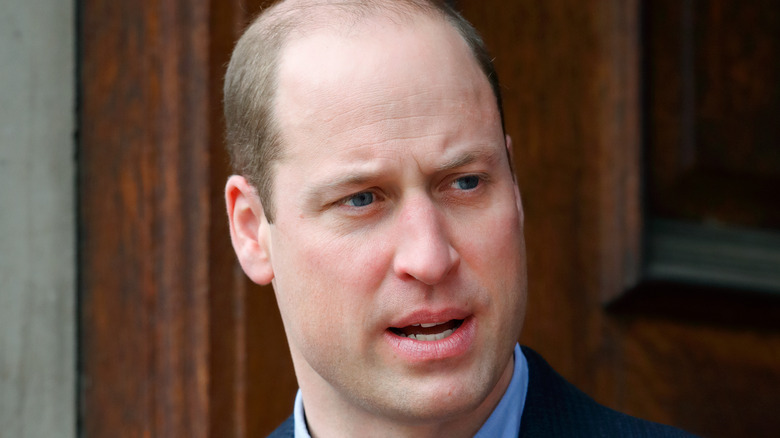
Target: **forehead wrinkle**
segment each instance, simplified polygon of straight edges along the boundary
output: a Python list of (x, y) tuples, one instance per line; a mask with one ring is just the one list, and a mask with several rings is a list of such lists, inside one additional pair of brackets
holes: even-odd
[[(335, 93), (330, 87), (315, 91), (315, 99), (328, 102), (320, 108), (309, 107), (310, 114), (323, 123), (336, 122), (341, 119), (363, 119), (359, 124), (369, 126), (386, 121), (412, 120), (435, 117), (439, 118), (461, 115), (465, 112), (471, 114), (475, 113), (472, 109), (464, 107), (460, 99), (451, 97), (445, 94), (437, 93), (431, 88), (441, 88), (436, 86), (420, 91), (401, 86), (389, 88), (384, 84), (376, 84), (367, 91), (364, 86), (359, 89), (353, 89), (351, 94), (346, 96), (341, 93)], [(408, 90), (408, 94), (400, 98), (393, 96), (393, 90), (402, 89)], [(449, 111), (444, 112), (435, 102), (447, 102)], [(399, 116), (395, 113), (402, 112), (401, 108), (412, 108), (413, 113), (406, 111), (407, 115)]]
[[(282, 117), (282, 136), (287, 137), (296, 132), (323, 132), (319, 144), (308, 144), (305, 149), (315, 149), (321, 146), (326, 148), (329, 143), (338, 142), (339, 138), (346, 137), (358, 141), (355, 147), (367, 146), (389, 142), (436, 136), (440, 134), (428, 132), (428, 129), (440, 125), (436, 120), (449, 119), (473, 114), (473, 110), (464, 107), (458, 99), (446, 97), (437, 99), (449, 101), (449, 111), (443, 111), (424, 96), (432, 94), (431, 89), (410, 94), (411, 100), (397, 98), (392, 100), (380, 95), (386, 94), (386, 90), (378, 90), (376, 99), (369, 95), (347, 96), (333, 96), (321, 95), (314, 98), (326, 104), (320, 107), (311, 104), (313, 96), (309, 95), (308, 105), (299, 104), (307, 99), (301, 96), (290, 103), (277, 106), (288, 117)], [(289, 104), (304, 108), (303, 113), (297, 110), (294, 118), (290, 114)], [(412, 107), (413, 111), (397, 110), (403, 107)], [(424, 102), (414, 102), (415, 98), (422, 98)], [(354, 104), (356, 98), (365, 104)]]
[[(354, 147), (361, 147), (406, 140), (425, 139), (444, 136), (448, 137), (457, 136), (458, 131), (444, 133), (437, 129), (441, 123), (455, 118), (472, 117), (479, 117), (473, 109), (463, 107), (458, 99), (446, 99), (452, 102), (448, 107), (450, 111), (443, 111), (433, 105), (416, 105), (414, 114), (404, 110), (401, 115), (396, 112), (383, 110), (392, 107), (393, 103), (380, 103), (361, 106), (351, 106), (347, 112), (332, 112), (318, 124), (320, 130), (328, 123), (332, 123), (340, 129), (329, 132), (327, 141), (336, 141), (341, 137), (360, 140)], [(355, 119), (353, 123), (339, 123), (339, 119)]]
[(337, 192), (346, 188), (361, 186), (365, 185), (380, 178), (388, 169), (375, 161), (363, 161), (354, 166), (340, 166), (338, 172), (334, 172), (326, 173), (317, 179), (311, 182), (307, 182), (302, 191), (304, 198), (308, 201), (318, 201), (332, 192)]

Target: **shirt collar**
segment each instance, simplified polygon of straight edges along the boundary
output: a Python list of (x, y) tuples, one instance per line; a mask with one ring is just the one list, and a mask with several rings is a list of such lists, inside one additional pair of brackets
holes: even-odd
[[(513, 375), (505, 393), (488, 419), (476, 434), (474, 438), (514, 438), (519, 436), (520, 422), (528, 388), (528, 366), (527, 361), (518, 344), (516, 344), (514, 350), (514, 364)], [(305, 414), (301, 392), (299, 388), (295, 399), (294, 412), (295, 438), (311, 438), (305, 420)]]

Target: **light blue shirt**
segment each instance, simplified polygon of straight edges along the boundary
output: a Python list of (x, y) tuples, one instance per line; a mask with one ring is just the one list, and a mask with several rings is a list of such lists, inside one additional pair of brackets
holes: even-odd
[[(519, 436), (521, 415), (523, 411), (528, 387), (528, 366), (527, 361), (517, 343), (514, 350), (514, 368), (512, 377), (505, 393), (491, 415), (476, 434), (474, 438), (515, 438)], [(295, 438), (311, 438), (305, 420), (305, 416), (301, 391), (298, 390), (295, 401), (294, 410)]]

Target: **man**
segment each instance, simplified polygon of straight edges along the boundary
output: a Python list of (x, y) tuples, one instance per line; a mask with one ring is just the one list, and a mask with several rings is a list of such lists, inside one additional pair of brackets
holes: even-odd
[(491, 61), (474, 29), (446, 5), (424, 0), (366, 1), (290, 0), (265, 11), (244, 34), (235, 49), (226, 77), (225, 106), (229, 146), (236, 171), (225, 186), (232, 242), (244, 272), (258, 284), (273, 284), (300, 388), (293, 416), (275, 432), (275, 436), (317, 437), (370, 436), (553, 436), (679, 435), (679, 431), (624, 416), (597, 405), (557, 376), (534, 352), (516, 346), (525, 313), (526, 277), (521, 199), (511, 167), (512, 140), (504, 133), (500, 94)]

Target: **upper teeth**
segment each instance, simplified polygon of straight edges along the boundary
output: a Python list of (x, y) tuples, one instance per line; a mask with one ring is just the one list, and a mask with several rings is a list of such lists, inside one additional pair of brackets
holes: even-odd
[(413, 327), (419, 327), (428, 328), (443, 324), (445, 323), (422, 323), (420, 324), (412, 324)]

